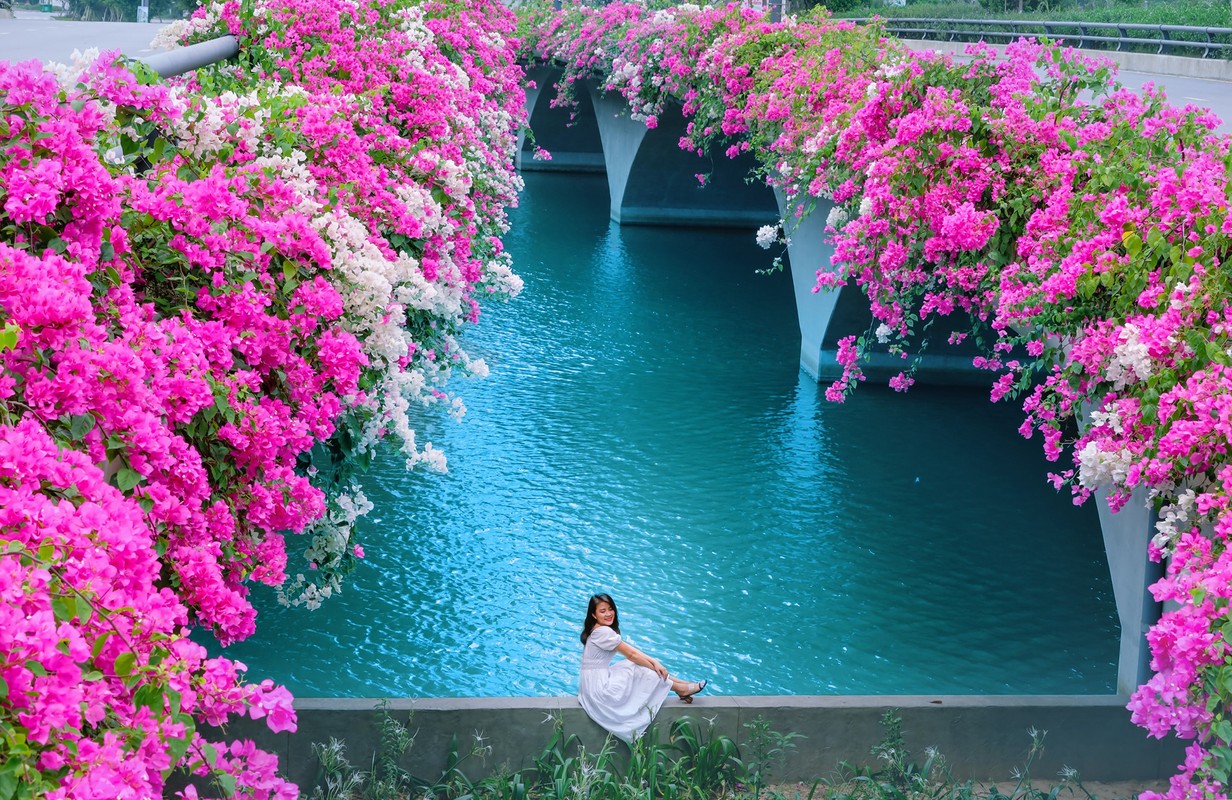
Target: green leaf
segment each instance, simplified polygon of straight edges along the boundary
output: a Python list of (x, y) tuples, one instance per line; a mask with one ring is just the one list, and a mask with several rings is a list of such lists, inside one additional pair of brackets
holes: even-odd
[(216, 779), (223, 789), (226, 797), (233, 797), (236, 793), (236, 776), (229, 774), (215, 772)]
[(1143, 242), (1136, 232), (1126, 231), (1123, 235), (1123, 244), (1128, 255), (1136, 258), (1141, 251)]
[(111, 635), (111, 631), (103, 631), (95, 641), (92, 647), (91, 659), (97, 659), (101, 653), (107, 641)]
[(1232, 742), (1232, 722), (1227, 719), (1221, 719), (1214, 724), (1211, 729), (1213, 734), (1218, 738), (1224, 742)]
[(4, 768), (0, 770), (0, 800), (12, 800), (16, 793), (18, 787), (19, 781), (16, 771), (21, 765), (15, 759), (5, 764)]
[(0, 331), (0, 351), (15, 349), (19, 341), (21, 329), (17, 325), (10, 321)]
[(71, 603), (69, 598), (62, 596), (53, 597), (51, 602), (54, 618), (58, 621), (68, 621), (72, 619), (75, 612), (75, 608)]
[(1213, 758), (1214, 764), (1211, 765), (1211, 772), (1213, 777), (1222, 784), (1227, 784), (1230, 775), (1232, 775), (1232, 750), (1225, 746), (1217, 745), (1209, 748), (1209, 752)]
[(82, 440), (86, 434), (94, 428), (96, 423), (95, 417), (91, 414), (75, 414), (68, 417), (68, 422), (69, 434), (73, 440), (78, 441)]
[(114, 669), (116, 675), (120, 677), (126, 677), (131, 675), (136, 661), (136, 655), (131, 651), (125, 651), (115, 658)]
[(127, 450), (127, 445), (123, 438), (116, 434), (110, 434), (105, 441), (105, 445), (108, 459), (124, 454)]
[(147, 683), (138, 688), (134, 695), (134, 704), (139, 707), (143, 706), (161, 714), (164, 709), (164, 696), (160, 687), (153, 684)]
[(183, 738), (172, 738), (166, 741), (165, 745), (172, 758), (173, 763), (178, 762), (184, 757), (188, 750), (190, 742), (191, 733)]
[(82, 624), (86, 623), (93, 617), (93, 608), (90, 602), (83, 595), (75, 595), (74, 603), (76, 615)]
[(138, 472), (128, 467), (122, 467), (116, 474), (115, 478), (117, 487), (124, 492), (128, 492), (144, 480), (144, 477)]

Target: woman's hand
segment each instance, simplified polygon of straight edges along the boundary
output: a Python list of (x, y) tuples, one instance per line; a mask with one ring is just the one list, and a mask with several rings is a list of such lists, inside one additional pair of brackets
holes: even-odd
[(651, 658), (649, 666), (661, 679), (667, 680), (669, 674), (667, 669), (656, 659)]

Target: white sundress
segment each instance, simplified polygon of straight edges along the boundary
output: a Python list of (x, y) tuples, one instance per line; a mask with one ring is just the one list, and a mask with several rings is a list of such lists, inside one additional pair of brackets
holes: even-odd
[(630, 743), (642, 735), (666, 699), (671, 687), (670, 680), (660, 678), (653, 670), (636, 665), (624, 658), (612, 663), (616, 648), (621, 641), (621, 636), (609, 627), (596, 625), (591, 632), (583, 650), (578, 699), (581, 706), (592, 720), (625, 742)]

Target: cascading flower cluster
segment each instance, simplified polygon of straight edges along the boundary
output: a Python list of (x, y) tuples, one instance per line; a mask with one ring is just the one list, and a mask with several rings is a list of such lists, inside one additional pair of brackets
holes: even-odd
[[(290, 694), (270, 681), (247, 683), (244, 665), (209, 656), (188, 634), (203, 627), (225, 644), (252, 635), (257, 617), (247, 595), (251, 580), (279, 588), (288, 602), (314, 605), (334, 591), (363, 550), (351, 535), (354, 520), (370, 507), (351, 480), (383, 438), (399, 438), (409, 462), (444, 467), (441, 454), (414, 437), (420, 408), (443, 405), (460, 415), (464, 407), (443, 388), (450, 374), (485, 372), (456, 342), (485, 298), (512, 296), (521, 287), (499, 242), (519, 185), (511, 164), (524, 101), (510, 38), (513, 15), (483, 0), (338, 4), (309, 0), (208, 5), (171, 40), (235, 31), (245, 41), (239, 63), (211, 68), (171, 85), (110, 55), (71, 67), (0, 63), (0, 587), (5, 595), (0, 638), (0, 728), (6, 744), (0, 786), (17, 785), (17, 797), (157, 797), (175, 773), (191, 797), (202, 780), (231, 796), (293, 797), (297, 790), (276, 775), (276, 759), (247, 743), (217, 744), (199, 725), (219, 726), (238, 713), (266, 719), (274, 732), (296, 729)], [(304, 533), (311, 577), (288, 577), (284, 533)]]
[[(515, 202), (520, 180), (507, 160), (523, 117), (521, 71), (512, 64), (507, 42), (513, 18), (503, 12), (489, 15), (487, 2), (376, 4), (369, 8), (297, 2), (264, 5), (248, 14), (241, 3), (231, 0), (205, 7), (178, 34), (188, 43), (225, 32), (265, 44), (240, 53), (250, 73), (264, 77), (270, 89), (247, 107), (277, 120), (276, 135), (266, 135), (261, 149), (229, 156), (280, 171), (313, 206), (305, 212), (332, 252), (332, 280), (343, 296), (343, 327), (363, 342), (362, 392), (346, 410), (343, 434), (311, 452), (306, 469), (349, 500), (317, 518), (310, 533), (308, 577), (298, 572), (281, 592), (289, 602), (314, 605), (334, 591), (354, 560), (348, 532), (365, 501), (345, 473), (371, 458), (376, 443), (391, 435), (400, 440), (408, 465), (444, 469), (444, 454), (417, 441), (413, 417), (422, 407), (444, 404), (458, 417), (465, 407), (441, 388), (453, 373), (486, 375), (486, 365), (462, 351), (456, 338), (465, 323), (477, 319), (481, 298), (516, 295), (522, 287), (498, 238), (507, 230), (504, 209)], [(365, 46), (379, 35), (382, 49)]]
[[(835, 204), (828, 220), (837, 255), (818, 270), (818, 288), (856, 284), (868, 295), (874, 319), (869, 332), (844, 338), (837, 349), (845, 374), (826, 393), (840, 402), (861, 379), (861, 355), (873, 338), (903, 354), (936, 318), (962, 312), (975, 323), (970, 333), (983, 347), (973, 366), (995, 372), (991, 400), (1024, 396), (1023, 436), (1041, 433), (1050, 460), (1069, 453), (1074, 465), (1049, 477), (1058, 488), (1069, 485), (1078, 503), (1103, 488), (1114, 511), (1143, 489), (1160, 513), (1149, 557), (1167, 560), (1166, 577), (1150, 588), (1156, 599), (1176, 603), (1148, 633), (1154, 675), (1129, 702), (1133, 720), (1158, 737), (1172, 732), (1194, 740), (1167, 797), (1224, 798), (1232, 772), (1232, 458), (1232, 283), (1225, 261), (1232, 252), (1228, 137), (1215, 134), (1218, 121), (1203, 109), (1173, 107), (1149, 85), (1139, 94), (1116, 85), (1110, 65), (1046, 43), (1019, 41), (1004, 51), (973, 45), (964, 64), (933, 54), (907, 52), (871, 28), (856, 29), (818, 13), (773, 23), (746, 9), (684, 6), (659, 11), (611, 4), (602, 9), (568, 8), (554, 15), (535, 9), (524, 17), (523, 53), (564, 67), (563, 84), (590, 77), (608, 92), (620, 92), (649, 124), (666, 103), (679, 103), (691, 123), (682, 148), (755, 152), (765, 179), (785, 191), (789, 218), (758, 233), (759, 244), (772, 245), (823, 200)], [(900, 390), (911, 385), (909, 369), (890, 382)]]

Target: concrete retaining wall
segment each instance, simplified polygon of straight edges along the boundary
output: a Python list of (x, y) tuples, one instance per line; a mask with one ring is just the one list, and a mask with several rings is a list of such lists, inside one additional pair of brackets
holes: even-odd
[[(869, 749), (884, 738), (880, 719), (887, 710), (899, 708), (906, 744), (919, 764), (927, 747), (935, 747), (947, 758), (957, 779), (1008, 780), (1013, 770), (1024, 766), (1031, 743), (1029, 729), (1047, 731), (1044, 753), (1030, 768), (1040, 784), (1053, 779), (1064, 765), (1077, 769), (1086, 781), (1157, 779), (1170, 776), (1183, 758), (1181, 742), (1154, 740), (1131, 722), (1122, 696), (810, 696), (700, 697), (690, 706), (669, 698), (656, 721), (662, 729), (685, 714), (742, 744), (747, 738), (746, 723), (763, 716), (773, 730), (805, 735), (773, 775), (775, 781), (790, 782), (832, 777), (839, 762), (873, 765)], [(417, 777), (434, 779), (443, 771), (451, 737), (457, 735), (462, 752), (469, 749), (473, 735), (480, 734), (493, 749), (484, 761), (467, 761), (461, 769), (472, 780), (503, 768), (533, 767), (533, 758), (547, 745), (557, 719), (592, 752), (603, 746), (604, 732), (588, 720), (572, 697), (390, 700), (392, 715), (418, 733), (406, 766)], [(296, 734), (271, 734), (261, 721), (244, 720), (229, 727), (228, 738), (253, 738), (265, 749), (278, 754), (282, 773), (307, 790), (316, 779), (317, 765), (310, 746), (336, 738), (345, 742), (351, 764), (370, 764), (378, 740), (376, 699), (303, 699), (296, 702), (300, 725)], [(616, 743), (617, 753), (626, 754), (624, 745)]]

